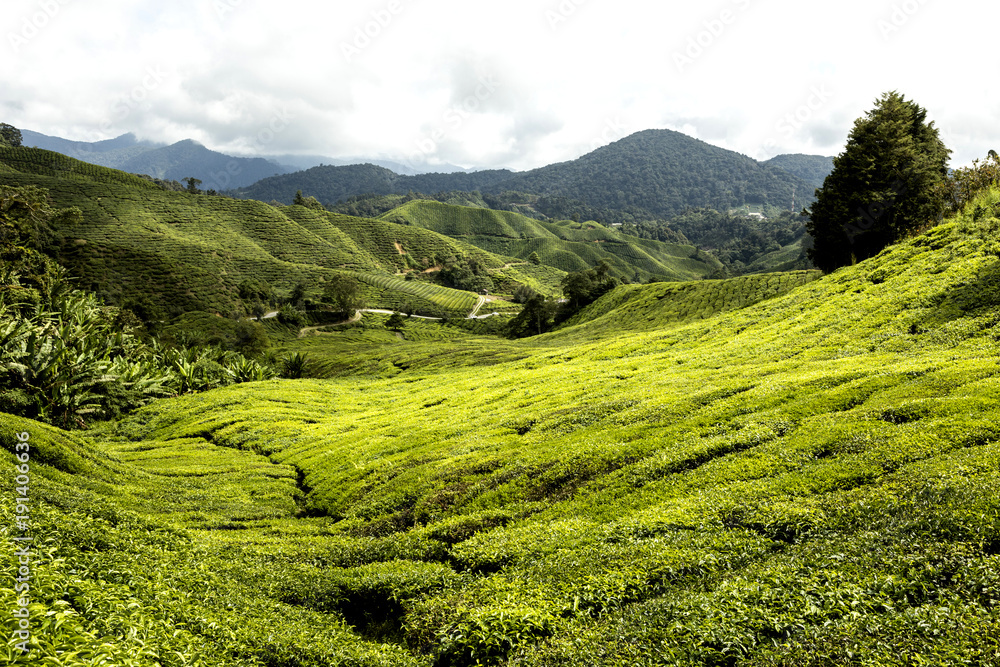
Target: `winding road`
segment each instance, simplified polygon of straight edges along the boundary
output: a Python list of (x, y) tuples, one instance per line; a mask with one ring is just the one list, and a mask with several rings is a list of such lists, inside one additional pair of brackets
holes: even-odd
[[(301, 328), (298, 337), (302, 338), (320, 329), (327, 327), (354, 323), (360, 320), (363, 313), (374, 313), (390, 315), (397, 311), (382, 309), (360, 309), (349, 319), (341, 322)], [(486, 297), (480, 295), (475, 306), (466, 319), (484, 319), (500, 315), (500, 313), (492, 313), (484, 315), (477, 315), (478, 311), (487, 301)], [(433, 321), (440, 321), (444, 318), (418, 315), (413, 314), (408, 317), (412, 318)], [(263, 319), (269, 319), (277, 316), (277, 311), (263, 315)]]

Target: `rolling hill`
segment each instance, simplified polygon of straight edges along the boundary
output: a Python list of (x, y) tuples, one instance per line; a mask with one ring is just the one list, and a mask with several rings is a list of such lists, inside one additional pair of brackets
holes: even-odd
[(456, 206), (428, 200), (413, 200), (386, 213), (380, 218), (430, 230), (464, 241), (493, 253), (527, 260), (534, 252), (543, 263), (568, 272), (584, 270), (606, 260), (611, 265), (613, 274), (630, 281), (646, 281), (652, 277), (671, 280), (689, 280), (704, 277), (721, 268), (721, 264), (710, 256), (698, 253), (693, 245), (667, 243), (628, 236), (594, 222), (539, 221), (517, 213), (472, 207)]
[[(828, 275), (754, 276), (690, 286), (626, 286), (606, 295), (562, 330), (503, 348), (511, 358), (477, 366), (467, 354), (449, 363), (445, 339), (433, 366), (422, 364), (424, 344), (397, 345), (390, 376), (252, 383), (156, 402), (130, 417), (83, 435), (0, 415), (0, 457), (13, 470), (17, 442), (31, 440), (31, 527), (39, 548), (32, 563), (31, 614), (37, 658), (82, 664), (297, 665), (590, 667), (676, 665), (803, 666), (1000, 665), (1000, 258), (1000, 190), (981, 196), (956, 218), (859, 264)], [(16, 475), (0, 475), (0, 506), (9, 517), (16, 512)], [(0, 586), (0, 602), (17, 610), (10, 574)], [(0, 558), (14, 572), (15, 543), (2, 540)], [(9, 614), (1, 621), (9, 636), (16, 622)]]
[(528, 266), (504, 268), (515, 259), (498, 256), (428, 230), (380, 221), (333, 214), (299, 206), (276, 208), (260, 202), (166, 191), (137, 176), (85, 163), (53, 152), (29, 148), (0, 149), (0, 184), (42, 186), (57, 207), (80, 207), (84, 220), (74, 228), (56, 230), (59, 236), (58, 259), (78, 277), (81, 285), (117, 304), (135, 295), (145, 295), (168, 316), (195, 310), (229, 315), (239, 305), (238, 286), (246, 278), (262, 280), (287, 294), (298, 282), (308, 285), (307, 293), (316, 299), (324, 282), (337, 273), (349, 272), (365, 284), (368, 303), (385, 308), (398, 308), (407, 302), (418, 312), (431, 315), (467, 314), (477, 300), (472, 294), (442, 287), (423, 280), (404, 280), (400, 273), (437, 257), (470, 256), (487, 269), (503, 273), (502, 286), (511, 290), (522, 282), (548, 293), (557, 288), (559, 271)]

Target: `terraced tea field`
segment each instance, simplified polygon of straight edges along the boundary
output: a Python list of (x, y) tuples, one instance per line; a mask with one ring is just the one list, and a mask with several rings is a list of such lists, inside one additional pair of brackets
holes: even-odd
[[(61, 258), (85, 287), (115, 302), (142, 291), (170, 317), (194, 310), (230, 315), (240, 304), (237, 287), (245, 279), (263, 280), (285, 296), (299, 283), (306, 284), (309, 297), (318, 298), (326, 281), (343, 271), (355, 274), (368, 286), (366, 297), (370, 305), (395, 309), (407, 304), (425, 314), (459, 316), (470, 311), (476, 297), (424, 283), (406, 283), (390, 276), (408, 268), (420, 269), (440, 258), (472, 256), (485, 268), (500, 271), (513, 261), (431, 231), (407, 226), (328, 213), (299, 206), (275, 207), (256, 201), (166, 191), (137, 176), (84, 163), (46, 150), (0, 148), (0, 163), (10, 167), (0, 173), (0, 184), (33, 185), (47, 189), (55, 207), (80, 207), (83, 221), (70, 229), (59, 229)], [(507, 269), (500, 287), (510, 293), (524, 283), (551, 294), (563, 274), (550, 267), (544, 276)]]
[[(253, 383), (157, 402), (130, 417), (81, 436), (2, 416), (0, 426), (8, 469), (17, 432), (30, 432), (34, 449), (32, 493), (38, 548), (32, 606), (38, 655), (65, 664), (317, 665), (531, 666), (740, 665), (1000, 665), (1000, 218), (968, 214), (828, 277), (802, 273), (685, 285), (624, 286), (602, 298), (563, 329), (527, 342), (465, 337), (407, 343), (365, 329), (342, 341), (343, 362), (337, 379)], [(14, 477), (0, 475), (0, 508), (14, 512)], [(2, 604), (13, 608), (12, 565), (6, 565)], [(361, 362), (367, 351), (393, 370), (384, 374)], [(995, 212), (1000, 191), (975, 204)], [(4, 540), (0, 560), (13, 563), (13, 546)]]
[(381, 219), (397, 221), (457, 238), (495, 254), (526, 260), (536, 252), (542, 263), (567, 272), (585, 270), (606, 260), (612, 266), (614, 274), (630, 281), (645, 281), (652, 277), (674, 280), (693, 280), (706, 277), (722, 266), (718, 261), (706, 255), (697, 255), (693, 246), (665, 243), (628, 236), (591, 221), (582, 223), (569, 221), (542, 222), (516, 213), (444, 204), (436, 201), (414, 200), (382, 215)]

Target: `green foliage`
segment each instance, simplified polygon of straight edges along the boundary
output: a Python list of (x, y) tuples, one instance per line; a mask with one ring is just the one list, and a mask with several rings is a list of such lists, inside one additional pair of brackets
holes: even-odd
[[(777, 156), (766, 161), (763, 164), (777, 168), (792, 174), (816, 189), (822, 187), (824, 181), (833, 169), (833, 158), (813, 155), (793, 154), (786, 154)], [(801, 203), (805, 201), (804, 195), (812, 193), (799, 193)]]
[(631, 279), (637, 274), (643, 281), (654, 275), (668, 276), (676, 280), (694, 279), (706, 276), (722, 266), (713, 258), (692, 259), (692, 247), (688, 244), (667, 243), (650, 239), (638, 239), (594, 222), (546, 221), (535, 220), (519, 213), (448, 205), (431, 201), (415, 200), (391, 211), (382, 217), (404, 220), (411, 226), (427, 229), (465, 241), (491, 253), (521, 259), (524, 267), (538, 266), (529, 260), (533, 254), (541, 263), (567, 272), (584, 270), (605, 260), (616, 277)]
[(961, 211), (964, 206), (985, 192), (1000, 186), (1000, 157), (995, 151), (991, 150), (987, 158), (981, 161), (975, 160), (972, 166), (954, 170), (946, 186), (948, 202), (953, 211)]
[(397, 331), (403, 328), (407, 320), (398, 312), (394, 312), (385, 322), (385, 327)]
[[(364, 284), (364, 299), (372, 305), (395, 308), (414, 296), (414, 288), (397, 293), (392, 275), (406, 266), (406, 260), (469, 255), (488, 268), (501, 268), (510, 261), (430, 231), (333, 214), (300, 206), (277, 208), (265, 204), (163, 190), (147, 179), (88, 164), (45, 150), (0, 148), (0, 164), (9, 165), (11, 170), (0, 172), (0, 187), (9, 184), (21, 193), (26, 188), (44, 188), (56, 217), (47, 218), (52, 236), (41, 235), (44, 250), (54, 255), (81, 280), (80, 284), (116, 305), (132, 304), (146, 296), (150, 312), (159, 312), (161, 320), (196, 311), (228, 315), (270, 302), (274, 293), (287, 294), (299, 283), (307, 286), (313, 298), (318, 298), (326, 281), (350, 271)], [(431, 300), (414, 299), (414, 306), (431, 314), (466, 315), (472, 306), (450, 310), (446, 302), (464, 300), (437, 287)], [(83, 214), (75, 224), (72, 206)], [(512, 271), (505, 279), (514, 280), (518, 274)], [(12, 210), (23, 208), (16, 198)], [(375, 285), (382, 278), (389, 280), (384, 286)], [(20, 271), (26, 278), (30, 272), (27, 266)]]
[(6, 123), (0, 123), (0, 146), (3, 146), (17, 148), (22, 145), (22, 133), (15, 127)]
[(817, 193), (817, 202), (811, 207), (808, 228), (816, 242), (808, 254), (818, 268), (829, 271), (876, 255), (889, 245), (939, 219), (944, 211), (943, 185), (948, 173), (947, 163), (950, 152), (941, 141), (933, 122), (926, 122), (927, 111), (896, 92), (889, 92), (877, 100), (875, 108), (855, 122), (844, 152), (835, 158), (833, 170)]
[(322, 301), (332, 306), (333, 310), (340, 318), (345, 320), (354, 316), (355, 312), (365, 307), (361, 286), (355, 278), (341, 274), (337, 274), (328, 280), (324, 287)]
[(500, 188), (549, 196), (563, 197), (594, 206), (619, 209), (631, 206), (646, 211), (646, 219), (667, 219), (693, 207), (708, 207), (718, 210), (727, 210), (749, 204), (771, 203), (783, 208), (790, 205), (794, 195), (801, 202), (811, 201), (812, 188), (794, 176), (782, 170), (669, 130), (650, 130), (634, 134), (573, 161), (552, 165), (515, 175), (500, 184), (484, 189), (492, 192)]

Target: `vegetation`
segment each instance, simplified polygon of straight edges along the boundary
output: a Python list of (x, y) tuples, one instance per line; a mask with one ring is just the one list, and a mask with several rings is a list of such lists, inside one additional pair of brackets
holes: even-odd
[(22, 133), (15, 127), (6, 123), (0, 123), (0, 146), (15, 147), (21, 147), (23, 138)]
[(718, 210), (727, 210), (749, 204), (772, 204), (789, 210), (793, 198), (804, 203), (812, 200), (812, 187), (784, 170), (761, 164), (747, 157), (716, 147), (669, 130), (651, 130), (634, 134), (573, 161), (550, 166), (516, 175), (500, 184), (484, 189), (491, 192), (501, 189), (528, 192), (539, 195), (558, 196), (605, 208), (638, 207), (648, 212), (651, 218), (669, 218), (691, 207), (709, 207)]
[[(955, 219), (830, 276), (814, 272), (684, 284), (622, 285), (607, 293), (557, 331), (524, 342), (506, 342), (453, 334), (432, 342), (400, 341), (376, 315), (369, 324), (292, 341), (310, 359), (326, 346), (340, 346), (340, 379), (264, 381), (158, 401), (83, 438), (21, 418), (0, 416), (5, 467), (14, 466), (16, 433), (29, 433), (32, 445), (32, 530), (39, 546), (32, 573), (33, 658), (70, 664), (339, 665), (775, 665), (996, 664), (1000, 659), (997, 601), (1000, 539), (1000, 373), (996, 329), (1000, 306), (1000, 189), (979, 193)], [(14, 512), (15, 475), (2, 475), (0, 505)], [(410, 320), (406, 326), (441, 332), (451, 326)], [(3, 603), (12, 609), (16, 595), (8, 582), (0, 587)], [(14, 545), (4, 540), (0, 560), (15, 562)], [(376, 357), (386, 374), (361, 361)]]
[(504, 272), (497, 285), (510, 295), (521, 283), (549, 291), (561, 276), (502, 269), (513, 261), (428, 230), (334, 214), (301, 205), (277, 208), (262, 203), (164, 190), (147, 179), (88, 164), (45, 150), (0, 148), (0, 162), (9, 168), (0, 172), (0, 187), (35, 188), (35, 199), (47, 197), (53, 210), (79, 211), (53, 220), (50, 234), (39, 228), (44, 249), (79, 278), (79, 286), (97, 294), (104, 302), (121, 306), (144, 300), (148, 326), (195, 311), (242, 317), (288, 296), (299, 283), (305, 287), (304, 301), (319, 302), (327, 283), (341, 276), (352, 276), (361, 283), (365, 302), (396, 309), (408, 301), (427, 315), (467, 315), (471, 295), (460, 296), (441, 286), (426, 284), (419, 288), (392, 276), (404, 272), (420, 273), (436, 257), (469, 256), (485, 268)]
[(504, 170), (463, 173), (402, 176), (375, 165), (331, 166), (317, 167), (292, 174), (274, 176), (232, 193), (241, 197), (290, 203), (298, 189), (329, 207), (358, 195), (404, 195), (410, 192), (479, 191), (493, 209), (512, 210), (514, 204), (539, 208), (548, 217), (598, 218), (607, 224), (669, 218), (691, 207), (709, 207), (724, 211), (747, 204), (771, 204), (787, 209), (795, 198), (799, 205), (811, 202), (814, 187), (783, 169), (761, 164), (749, 158), (667, 130), (652, 130), (631, 136), (572, 161), (517, 174)]
[(353, 196), (405, 194), (412, 192), (478, 191), (507, 178), (513, 173), (506, 170), (493, 170), (470, 173), (459, 172), (447, 174), (424, 174), (413, 176), (399, 175), (386, 168), (370, 164), (342, 166), (321, 166), (290, 174), (273, 176), (232, 192), (236, 196), (267, 201), (274, 200), (290, 205), (297, 191), (313, 197), (326, 206), (331, 207)]
[(938, 130), (926, 120), (927, 111), (896, 92), (885, 93), (877, 102), (874, 109), (856, 121), (844, 151), (834, 161), (834, 169), (817, 192), (817, 200), (810, 210), (809, 230), (815, 241), (809, 255), (818, 268), (829, 271), (876, 255), (889, 245), (941, 218), (945, 208), (944, 185), (948, 174), (947, 163), (950, 152), (940, 140)]
[(695, 249), (690, 243), (672, 243), (649, 239), (638, 239), (592, 221), (545, 221), (533, 219), (519, 213), (450, 205), (428, 200), (413, 200), (383, 215), (381, 219), (403, 222), (409, 226), (430, 230), (471, 244), (489, 252), (536, 264), (530, 257), (535, 256), (538, 262), (570, 273), (586, 270), (606, 261), (610, 272), (618, 278), (631, 281), (646, 281), (652, 278), (671, 280), (686, 280), (708, 276), (721, 268), (721, 264), (708, 256), (694, 257)]
[(645, 238), (662, 239), (662, 237), (680, 232), (694, 245), (718, 258), (728, 275), (740, 275), (745, 273), (777, 271), (812, 268), (806, 254), (805, 244), (807, 240), (805, 220), (800, 215), (787, 211), (770, 211), (771, 217), (765, 218), (752, 217), (741, 211), (724, 214), (714, 210), (702, 208), (689, 210), (665, 223), (646, 223), (635, 228), (625, 227), (622, 231)]
[(777, 156), (766, 161), (763, 164), (781, 169), (797, 177), (815, 188), (821, 188), (824, 181), (834, 168), (833, 158), (820, 156), (797, 154), (786, 154)]

